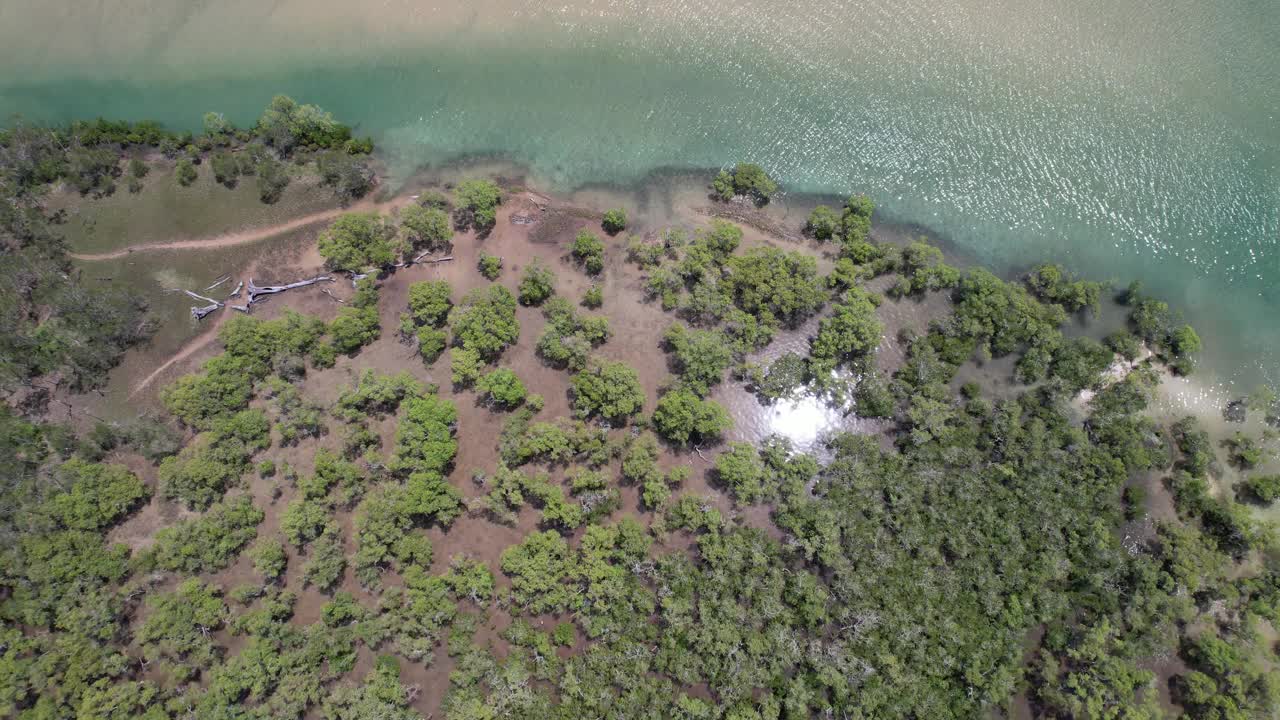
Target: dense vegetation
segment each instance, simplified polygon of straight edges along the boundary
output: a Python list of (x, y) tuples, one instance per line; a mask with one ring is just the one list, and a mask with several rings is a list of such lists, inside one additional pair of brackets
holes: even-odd
[[(160, 393), (174, 428), (153, 422), (83, 434), (0, 409), (0, 444), (13, 460), (0, 514), (0, 715), (34, 718), (416, 718), (424, 705), (450, 720), (505, 718), (967, 718), (1029, 713), (1051, 718), (1159, 718), (1172, 706), (1192, 718), (1272, 718), (1280, 698), (1275, 637), (1280, 618), (1280, 546), (1253, 509), (1280, 497), (1280, 477), (1266, 469), (1276, 438), (1251, 427), (1218, 443), (1191, 417), (1162, 428), (1149, 411), (1161, 371), (1192, 372), (1197, 341), (1167, 307), (1134, 288), (1124, 293), (1131, 317), (1103, 343), (1074, 334), (1069, 319), (1097, 311), (1105, 288), (1047, 264), (1012, 282), (979, 268), (956, 268), (923, 240), (895, 248), (870, 238), (871, 201), (854, 195), (841, 213), (815, 211), (807, 229), (836, 256), (824, 275), (810, 248), (773, 246), (722, 220), (627, 247), (656, 316), (668, 373), (655, 388), (617, 354), (610, 322), (557, 293), (552, 262), (591, 269), (611, 261), (593, 232), (565, 238), (559, 260), (526, 263), (522, 275), (460, 291), (444, 280), (408, 284), (398, 335), (423, 357), (392, 374), (361, 368), (364, 349), (379, 338), (379, 288), (409, 253), (445, 250), (453, 239), (442, 204), (431, 197), (397, 219), (349, 214), (318, 239), (329, 265), (347, 272), (375, 270), (328, 322), (291, 312), (229, 318), (217, 333), (221, 352)], [(882, 436), (836, 432), (803, 450), (779, 435), (738, 442), (721, 393), (742, 382), (765, 402), (806, 392), (858, 417), (882, 419)], [(882, 357), (886, 306), (928, 296), (944, 310), (900, 334), (901, 362)], [(489, 228), (500, 193), (480, 184), (455, 192), (454, 220)], [(271, 148), (337, 139), (308, 125), (305, 116), (272, 123)], [(534, 373), (561, 377), (571, 417), (554, 417)], [(174, 518), (132, 548), (143, 507)], [(775, 335), (800, 332), (808, 345), (759, 361)], [(773, 190), (747, 165), (727, 179), (767, 198)], [(535, 349), (542, 368), (506, 367), (520, 342)], [(447, 347), (453, 390), (425, 381)], [(1009, 357), (1007, 385), (980, 385), (998, 357)], [(413, 680), (424, 671), (442, 676), (432, 697)], [(521, 320), (542, 315), (541, 335), (521, 337)], [(319, 371), (330, 401), (321, 403), (306, 378)], [(1269, 412), (1275, 397), (1259, 391), (1253, 404)]]
[[(191, 186), (206, 163), (217, 182), (232, 188), (241, 176), (256, 176), (263, 202), (278, 200), (290, 177), (283, 163), (304, 164), (316, 159), (324, 178), (342, 198), (360, 197), (372, 187), (373, 175), (364, 157), (373, 149), (370, 140), (353, 138), (350, 129), (319, 108), (278, 95), (251, 128), (236, 128), (217, 112), (205, 115), (202, 133), (168, 131), (156, 122), (117, 122), (100, 119), (61, 127), (40, 127), (18, 120), (0, 131), (0, 387), (29, 386), (42, 375), (75, 391), (99, 386), (126, 349), (146, 341), (156, 328), (145, 301), (119, 279), (86, 284), (67, 258), (67, 247), (57, 227), (62, 218), (46, 211), (45, 200), (53, 187), (62, 184), (91, 199), (113, 194), (122, 176), (130, 192), (140, 192), (152, 166), (173, 163), (175, 180)], [(37, 405), (47, 401), (48, 390), (32, 389), (29, 401)]]

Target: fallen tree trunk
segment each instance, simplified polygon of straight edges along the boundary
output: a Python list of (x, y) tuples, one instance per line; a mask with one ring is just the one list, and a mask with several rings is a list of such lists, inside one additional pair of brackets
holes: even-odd
[(188, 290), (180, 289), (170, 289), (169, 292), (181, 292), (194, 299), (221, 306), (220, 302), (211, 298), (204, 296)]
[(241, 291), (244, 286), (244, 281), (240, 281), (237, 285), (233, 291), (228, 297), (228, 299), (232, 298), (236, 298), (240, 296)]
[(202, 301), (210, 304), (203, 306), (192, 306), (190, 310), (192, 318), (196, 321), (200, 321), (205, 317), (223, 307), (223, 303), (208, 297), (203, 296), (188, 290), (174, 288), (166, 290), (169, 292), (181, 292), (194, 299)]
[(198, 321), (221, 308), (223, 306), (217, 302), (210, 305), (201, 307), (193, 306), (191, 308), (191, 314), (194, 320)]
[(316, 283), (330, 281), (333, 279), (329, 276), (321, 275), (310, 279), (298, 281), (284, 285), (274, 286), (256, 286), (252, 278), (249, 279), (247, 288), (248, 292), (248, 304), (252, 304), (258, 301), (261, 296), (280, 293), (288, 290), (311, 285)]
[(449, 261), (453, 260), (453, 256), (451, 255), (428, 260), (424, 260), (425, 257), (431, 253), (429, 251), (414, 258), (411, 264), (431, 264)]
[(209, 291), (228, 281), (231, 276), (229, 275), (223, 275), (220, 279), (216, 280), (213, 284), (204, 289), (207, 291)]

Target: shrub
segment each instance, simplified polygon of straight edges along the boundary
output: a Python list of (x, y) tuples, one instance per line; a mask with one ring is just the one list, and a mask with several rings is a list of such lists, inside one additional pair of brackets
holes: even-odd
[(520, 304), (528, 306), (538, 306), (555, 293), (555, 277), (553, 272), (539, 261), (536, 260), (527, 267), (518, 288)]
[(484, 288), (478, 288), (468, 292), (450, 313), (449, 320), (455, 344), (476, 354), (482, 360), (491, 361), (497, 358), (506, 347), (516, 342), (519, 336), (520, 326), (516, 316), (516, 299), (504, 286), (494, 284)]
[(282, 575), (287, 565), (287, 557), (284, 543), (278, 538), (260, 538), (250, 549), (248, 553), (254, 564), (254, 568), (268, 580), (274, 580)]
[(443, 281), (426, 281), (412, 283), (409, 288), (408, 307), (413, 321), (420, 326), (439, 327), (447, 321), (452, 305), (451, 298), (452, 290), (448, 282)]
[(192, 185), (198, 177), (196, 169), (190, 160), (183, 158), (176, 163), (175, 170), (175, 176), (179, 184), (184, 187)]
[(411, 205), (402, 212), (400, 218), (400, 231), (407, 251), (443, 251), (449, 249), (452, 232), (448, 215), (441, 209), (419, 205)]
[(699, 442), (716, 440), (722, 432), (732, 427), (732, 421), (724, 408), (714, 401), (702, 399), (688, 390), (677, 389), (669, 392), (659, 399), (653, 415), (653, 426), (666, 440), (678, 445), (687, 445), (690, 441)]
[(714, 180), (713, 187), (717, 195), (724, 200), (730, 200), (736, 195), (749, 196), (756, 203), (762, 205), (768, 202), (770, 198), (778, 189), (776, 182), (770, 177), (761, 166), (753, 163), (739, 163), (730, 171), (721, 171)]
[(455, 222), (461, 230), (471, 226), (481, 231), (492, 228), (496, 221), (496, 209), (501, 200), (501, 189), (490, 180), (468, 180), (459, 184), (454, 192), (457, 203), (455, 212)]
[(508, 409), (516, 408), (524, 402), (527, 396), (526, 388), (519, 378), (512, 370), (505, 368), (499, 368), (480, 378), (476, 385), (476, 389), (486, 397), (487, 401), (500, 407)]
[(616, 234), (626, 229), (628, 224), (625, 210), (620, 208), (615, 208), (604, 213), (602, 223), (602, 227), (607, 233)]
[(354, 157), (345, 151), (334, 150), (320, 153), (317, 159), (317, 169), (324, 185), (333, 187), (335, 195), (344, 202), (363, 197), (373, 188), (376, 176), (371, 168), (363, 161)]
[(574, 376), (571, 380), (575, 411), (582, 418), (598, 416), (611, 420), (621, 420), (638, 413), (644, 405), (645, 394), (636, 371), (623, 363), (597, 360), (591, 363), (586, 370)]
[(330, 268), (341, 271), (357, 273), (373, 268), (382, 268), (395, 263), (399, 247), (395, 237), (395, 229), (377, 212), (354, 212), (342, 215), (320, 234), (318, 240), (318, 250)]
[(1265, 504), (1270, 504), (1280, 497), (1280, 475), (1254, 475), (1245, 481), (1244, 486), (1248, 493), (1257, 500)]
[(500, 275), (503, 263), (501, 258), (485, 253), (481, 253), (478, 262), (478, 269), (482, 276), (491, 281), (496, 280)]
[(604, 245), (602, 241), (592, 233), (584, 230), (576, 236), (572, 250), (572, 255), (584, 268), (588, 274), (595, 275), (603, 271), (603, 257)]
[(145, 559), (158, 568), (175, 572), (196, 573), (216, 571), (230, 565), (242, 548), (257, 535), (257, 525), (264, 519), (264, 513), (253, 506), (248, 497), (240, 497), (212, 507), (202, 516), (180, 521), (156, 532), (156, 542)]
[(811, 213), (807, 221), (805, 228), (814, 238), (823, 241), (831, 240), (841, 229), (840, 217), (828, 206), (819, 204)]
[(216, 182), (233, 189), (237, 184), (240, 171), (239, 163), (233, 155), (224, 151), (213, 153), (210, 163)]
[(280, 199), (290, 182), (290, 177), (283, 164), (271, 158), (265, 157), (255, 167), (256, 180), (260, 201), (266, 204), (274, 204)]

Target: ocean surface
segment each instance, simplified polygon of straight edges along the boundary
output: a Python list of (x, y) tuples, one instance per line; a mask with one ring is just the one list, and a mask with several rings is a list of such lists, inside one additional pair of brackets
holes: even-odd
[(396, 173), (473, 156), (494, 156), (522, 164), (547, 189), (638, 186), (672, 169), (714, 168), (742, 159), (763, 163), (792, 193), (869, 193), (880, 203), (882, 220), (918, 226), (969, 256), (1010, 272), (1044, 259), (1060, 261), (1083, 274), (1124, 284), (1135, 277), (1183, 311), (1206, 339), (1205, 381), (1228, 393), (1280, 375), (1280, 2), (1272, 0), (1023, 0), (789, 2), (686, 0), (498, 0), (403, 2), (137, 0), (22, 3), (0, 1), (0, 113), (53, 122), (97, 114), (194, 128), (208, 109), (250, 124), (274, 92), (319, 104), (376, 139)]

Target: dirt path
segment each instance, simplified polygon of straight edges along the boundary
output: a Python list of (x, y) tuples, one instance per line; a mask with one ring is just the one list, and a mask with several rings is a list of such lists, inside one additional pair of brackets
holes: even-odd
[(216, 339), (220, 325), (233, 312), (228, 310), (217, 313), (217, 319), (208, 330), (193, 338), (182, 346), (180, 350), (139, 382), (131, 390), (127, 398), (131, 399), (146, 388), (169, 368), (186, 360)]
[(135, 253), (164, 250), (212, 249), (251, 243), (299, 229), (317, 223), (329, 221), (347, 212), (370, 210), (387, 211), (402, 206), (411, 200), (407, 197), (400, 197), (378, 204), (372, 200), (363, 200), (343, 208), (337, 208), (307, 215), (279, 224), (233, 232), (215, 236), (135, 245), (103, 253), (67, 253), (70, 258), (82, 261), (103, 261), (116, 259)]

